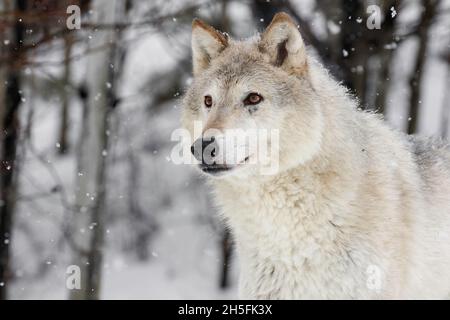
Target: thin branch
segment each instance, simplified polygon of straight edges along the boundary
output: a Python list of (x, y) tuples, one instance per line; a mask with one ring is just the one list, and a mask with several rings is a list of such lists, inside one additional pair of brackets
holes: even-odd
[[(110, 24), (98, 24), (86, 23), (82, 24), (82, 28), (87, 29), (94, 30), (115, 29), (117, 32), (129, 27), (146, 27), (150, 26), (157, 27), (166, 20), (175, 18), (179, 18), (186, 15), (191, 14), (203, 6), (214, 4), (214, 2), (203, 2), (203, 3), (192, 5), (173, 13), (162, 15), (158, 17), (137, 22), (122, 22)], [(31, 43), (21, 46), (20, 50), (17, 50), (13, 56), (6, 56), (0, 57), (0, 65), (4, 63), (10, 63), (12, 58), (15, 67), (21, 67), (25, 64), (27, 64), (25, 52), (26, 53), (31, 50), (33, 50), (44, 44), (52, 41), (56, 38), (61, 37), (70, 32), (77, 32), (77, 30), (69, 30), (64, 26), (63, 28), (51, 33), (45, 35), (40, 39)], [(100, 49), (104, 49), (103, 45)]]

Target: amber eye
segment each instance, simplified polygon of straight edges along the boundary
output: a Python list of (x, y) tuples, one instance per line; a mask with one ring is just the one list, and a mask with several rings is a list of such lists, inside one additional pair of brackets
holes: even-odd
[(204, 97), (204, 103), (207, 108), (211, 108), (212, 104), (212, 97), (209, 95), (208, 95)]
[(244, 101), (244, 104), (247, 105), (254, 105), (259, 103), (263, 100), (262, 96), (256, 93), (250, 93), (246, 98)]

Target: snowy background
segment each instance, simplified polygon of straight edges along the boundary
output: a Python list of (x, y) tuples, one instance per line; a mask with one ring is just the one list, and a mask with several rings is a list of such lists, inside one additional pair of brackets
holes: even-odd
[[(219, 286), (222, 273), (224, 227), (217, 217), (206, 186), (199, 175), (189, 166), (174, 165), (169, 158), (174, 142), (169, 141), (172, 131), (179, 127), (182, 94), (190, 80), (190, 25), (193, 17), (200, 17), (237, 38), (250, 37), (268, 23), (255, 8), (259, 1), (134, 1), (119, 21), (129, 24), (120, 30), (119, 48), (123, 53), (115, 88), (117, 104), (110, 116), (109, 145), (104, 154), (106, 163), (106, 200), (101, 289), (100, 299), (194, 299), (237, 298), (238, 264), (232, 252), (226, 289)], [(75, 201), (78, 145), (82, 128), (82, 100), (78, 91), (85, 84), (88, 71), (89, 48), (95, 47), (95, 31), (82, 25), (81, 29), (73, 31), (76, 38), (70, 53), (70, 78), (63, 83), (65, 42), (57, 37), (27, 53), (30, 62), (22, 68), (22, 94), (20, 111), (21, 137), (17, 152), (18, 164), (18, 187), (10, 249), (11, 253), (9, 299), (64, 299), (68, 297), (66, 268), (71, 264), (71, 251), (64, 231), (71, 211), (66, 208)], [(442, 1), (430, 28), (423, 75), (420, 82), (421, 92), (417, 133), (441, 136), (448, 132), (449, 122), (445, 120), (449, 113), (449, 63), (447, 55), (450, 51), (450, 0)], [(389, 69), (390, 89), (386, 100), (385, 119), (395, 128), (406, 132), (409, 118), (410, 77), (413, 70), (420, 40), (414, 33), (384, 49), (393, 51)], [(321, 5), (327, 1), (293, 0), (289, 3), (300, 17), (304, 18), (318, 39), (323, 39), (328, 33), (339, 34), (347, 20), (329, 20), (322, 14)], [(423, 11), (422, 0), (394, 1), (396, 30), (405, 33), (417, 24)], [(61, 118), (61, 85), (69, 97), (67, 136), (68, 151), (60, 155), (58, 135)], [(89, 5), (82, 7), (82, 23), (88, 23), (91, 15)], [(157, 17), (165, 17), (155, 24), (138, 22), (151, 20)], [(364, 7), (378, 1), (360, 1)], [(364, 10), (361, 18), (365, 21), (368, 15)]]

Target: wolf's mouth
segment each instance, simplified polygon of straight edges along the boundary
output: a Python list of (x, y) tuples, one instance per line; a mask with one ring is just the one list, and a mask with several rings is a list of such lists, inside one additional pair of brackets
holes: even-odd
[(200, 165), (200, 168), (203, 172), (214, 175), (217, 175), (224, 172), (230, 171), (234, 169), (239, 166), (244, 164), (249, 160), (250, 156), (247, 156), (244, 160), (240, 162), (236, 165), (235, 166), (219, 165), (213, 164), (215, 165)]
[(226, 166), (218, 165), (215, 165), (211, 166), (201, 166), (201, 170), (206, 173), (210, 173), (213, 174), (222, 172), (227, 171), (228, 171), (233, 168), (231, 168)]

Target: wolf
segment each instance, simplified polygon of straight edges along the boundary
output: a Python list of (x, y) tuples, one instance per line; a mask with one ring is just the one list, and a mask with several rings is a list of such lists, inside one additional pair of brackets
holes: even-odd
[[(307, 50), (294, 20), (285, 13), (277, 13), (262, 34), (240, 41), (234, 40), (198, 19), (193, 20), (192, 35), (193, 79), (183, 98), (182, 125), (194, 135), (194, 122), (202, 122), (202, 131), (195, 136), (192, 151), (199, 162), (198, 166), (206, 176), (218, 208), (234, 237), (240, 269), (239, 296), (246, 299), (441, 299), (450, 297), (450, 150), (441, 140), (411, 137), (391, 129), (379, 115), (359, 110), (357, 103), (348, 90), (331, 77), (327, 71)], [(220, 136), (227, 129), (250, 127), (278, 131), (278, 171), (269, 175), (261, 174), (257, 164), (248, 161), (253, 155), (245, 153), (233, 163), (215, 163), (214, 158), (222, 146)], [(196, 150), (213, 149), (208, 153), (213, 161), (206, 161)]]

